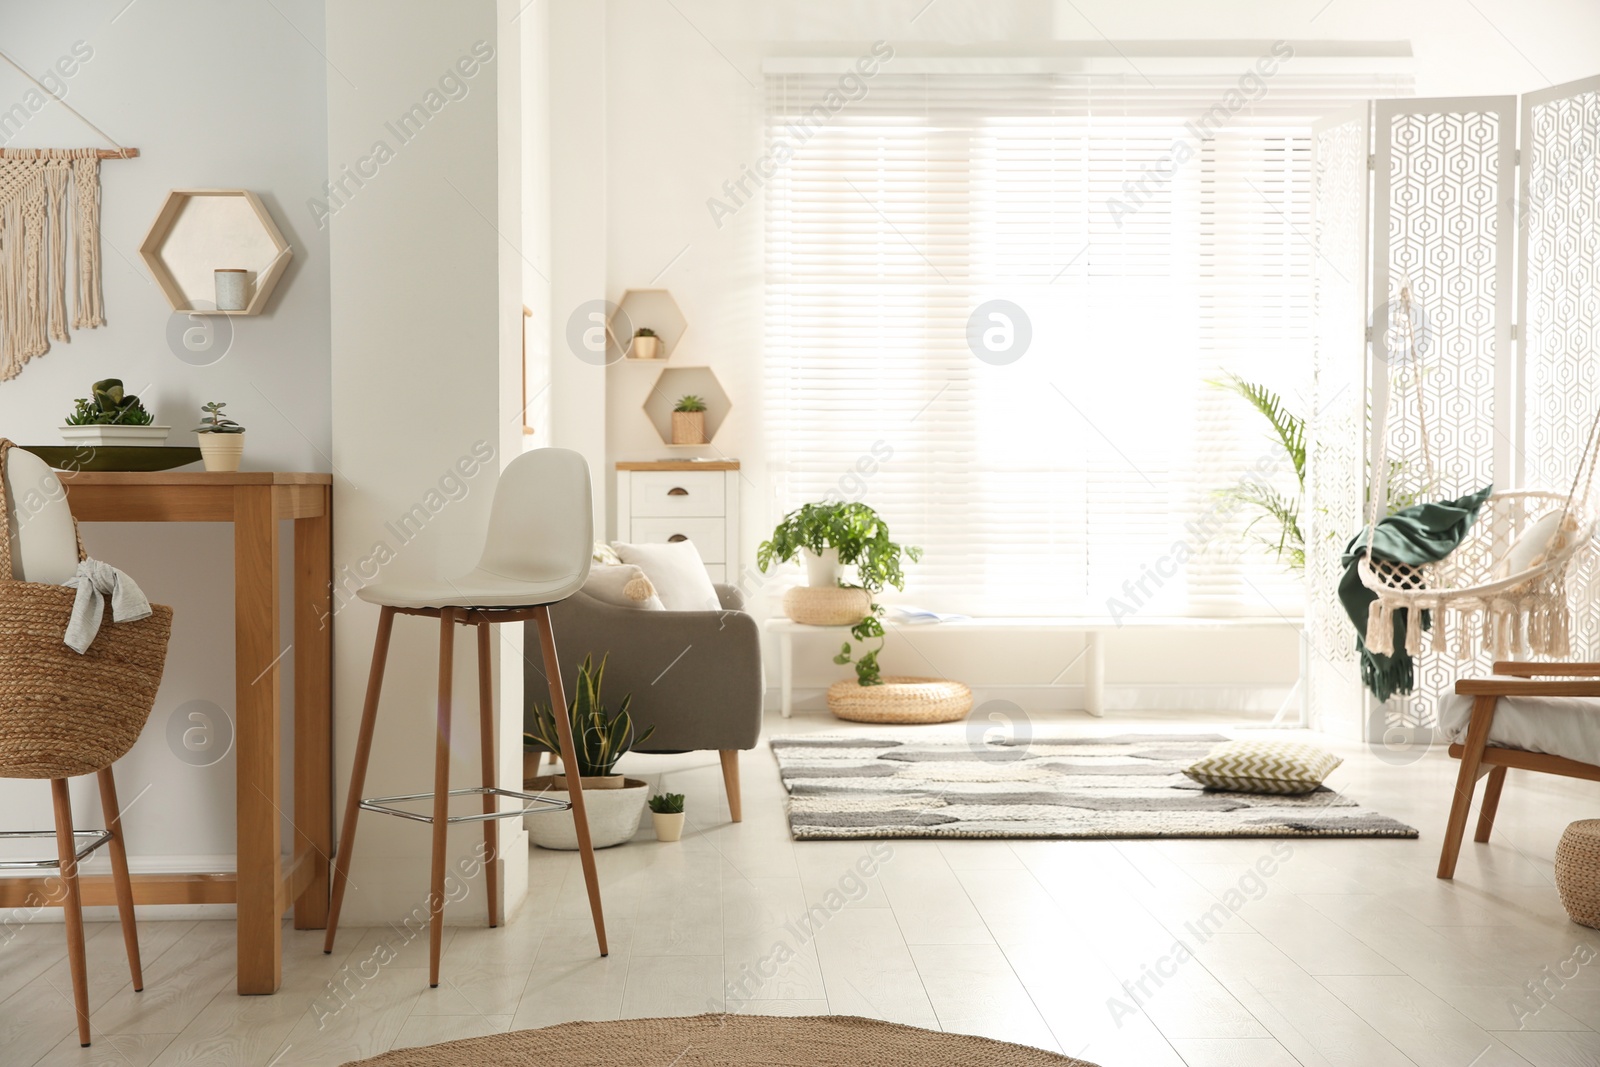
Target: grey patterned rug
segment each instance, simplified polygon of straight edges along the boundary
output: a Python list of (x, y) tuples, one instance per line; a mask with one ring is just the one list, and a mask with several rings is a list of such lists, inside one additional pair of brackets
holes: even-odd
[(1208, 752), (1223, 736), (1186, 734), (1048, 738), (1008, 744), (866, 737), (780, 737), (771, 741), (790, 800), (790, 825), (795, 839), (910, 838), (1418, 837), (1416, 829), (1364, 808), (1328, 787), (1300, 797), (1208, 792), (1182, 774), (1181, 769)]

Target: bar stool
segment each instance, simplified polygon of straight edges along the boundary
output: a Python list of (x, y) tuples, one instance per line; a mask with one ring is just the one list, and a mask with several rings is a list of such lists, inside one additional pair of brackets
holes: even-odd
[[(84, 655), (67, 648), (63, 640), (77, 592), (61, 583), (72, 577), (83, 554), (64, 490), (54, 472), (38, 458), (0, 438), (0, 659), (0, 779), (50, 779), (54, 805), (54, 831), (0, 831), (0, 839), (56, 839), (56, 859), (0, 861), (0, 870), (59, 870), (59, 886), (28, 893), (26, 907), (62, 906), (80, 1045), (91, 1044), (86, 949), (78, 865), (101, 846), (109, 846), (113, 887), (135, 992), (144, 988), (131, 884), (112, 765), (134, 745), (149, 717), (163, 672), (172, 621), (171, 608), (152, 604), (152, 614), (144, 620), (103, 624)], [(67, 778), (96, 774), (106, 830), (75, 829)], [(26, 499), (26, 511), (16, 507), (19, 495)]]
[[(493, 870), (498, 851), (496, 820), (544, 812), (572, 811), (600, 954), (608, 954), (599, 886), (581, 785), (576, 776), (569, 777), (569, 801), (500, 788), (496, 784), (490, 665), (490, 626), (532, 619), (537, 624), (553, 708), (567, 708), (548, 608), (578, 591), (587, 577), (593, 549), (590, 477), (586, 462), (578, 452), (547, 447), (518, 456), (501, 474), (493, 499), (484, 551), (477, 567), (462, 578), (429, 582), (379, 582), (362, 587), (357, 594), (381, 610), (340, 842), (333, 869), (332, 894), (324, 951), (332, 953), (361, 809), (432, 824), (430, 911), (430, 987), (439, 986), (447, 831), (451, 823), (483, 822), (488, 855), (485, 864), (489, 926), (496, 926), (498, 889)], [(440, 634), (434, 788), (431, 792), (362, 799), (393, 622), (396, 613), (440, 619)], [(451, 791), (449, 784), (453, 639), (455, 625), (474, 626), (477, 632), (482, 786)], [(451, 817), (447, 811), (450, 796), (482, 795), (483, 813)], [(567, 714), (555, 715), (565, 766), (578, 766)], [(406, 810), (401, 805), (426, 800), (433, 802), (430, 816)], [(513, 811), (499, 811), (498, 797), (520, 800), (529, 806)]]

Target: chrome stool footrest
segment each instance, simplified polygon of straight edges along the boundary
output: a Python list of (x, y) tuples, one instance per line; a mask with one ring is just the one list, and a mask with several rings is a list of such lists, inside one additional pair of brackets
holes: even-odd
[[(447, 796), (492, 795), (520, 800), (531, 805), (520, 810), (472, 814), (446, 817), (449, 824), (489, 821), (572, 809), (570, 802), (543, 795), (492, 787), (476, 787), (451, 790)], [(359, 806), (361, 810), (377, 812), (415, 821), (432, 824), (434, 820), (431, 813), (421, 813), (390, 806), (397, 803), (411, 803), (434, 800), (435, 793), (422, 793), (361, 799)]]
[[(111, 840), (112, 834), (107, 830), (74, 830), (72, 836), (76, 839), (90, 839), (88, 843), (77, 850), (75, 859), (81, 862), (101, 846)], [(53, 858), (45, 860), (0, 861), (0, 870), (49, 869), (60, 869), (60, 859)], [(56, 831), (12, 831), (0, 832), (0, 840), (21, 839), (56, 839)]]

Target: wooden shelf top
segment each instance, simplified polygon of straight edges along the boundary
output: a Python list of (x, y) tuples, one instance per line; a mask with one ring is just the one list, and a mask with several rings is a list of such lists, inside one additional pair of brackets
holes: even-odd
[(624, 461), (615, 463), (615, 469), (621, 471), (719, 471), (740, 470), (739, 460), (691, 460)]
[(332, 475), (328, 473), (306, 472), (251, 471), (231, 472), (183, 471), (137, 472), (85, 471), (75, 472), (57, 471), (57, 475), (69, 485), (131, 485), (220, 486), (243, 485), (332, 485)]

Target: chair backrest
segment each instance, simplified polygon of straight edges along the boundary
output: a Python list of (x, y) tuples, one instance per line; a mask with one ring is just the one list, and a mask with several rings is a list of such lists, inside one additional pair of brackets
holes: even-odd
[(587, 573), (593, 550), (593, 529), (591, 483), (586, 461), (579, 452), (557, 448), (539, 448), (515, 458), (501, 474), (495, 492), (480, 569), (515, 580), (544, 581), (569, 578), (580, 586)]
[(16, 580), (47, 584), (63, 584), (76, 573), (79, 560), (76, 531), (64, 489), (54, 471), (39, 457), (19, 447), (4, 448), (4, 493), (7, 529), (10, 545), (11, 577)]

